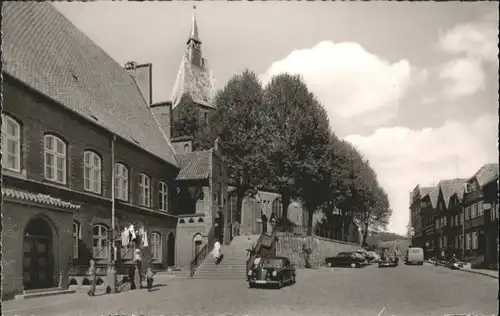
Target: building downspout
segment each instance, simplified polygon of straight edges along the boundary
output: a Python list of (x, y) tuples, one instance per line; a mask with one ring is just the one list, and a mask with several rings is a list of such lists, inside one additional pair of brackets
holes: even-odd
[(111, 237), (112, 241), (111, 257), (110, 264), (108, 271), (108, 276), (110, 276), (110, 285), (111, 293), (117, 293), (117, 281), (116, 266), (117, 256), (116, 237), (115, 208), (115, 147), (116, 135), (113, 135), (111, 143), (111, 164), (112, 168), (111, 177), (111, 198), (112, 202), (111, 217), (112, 215), (111, 224), (111, 229), (112, 233)]

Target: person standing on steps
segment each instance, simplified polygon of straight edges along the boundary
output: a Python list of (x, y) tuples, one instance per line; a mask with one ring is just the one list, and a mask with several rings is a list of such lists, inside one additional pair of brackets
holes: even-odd
[(220, 263), (221, 257), (221, 245), (219, 241), (217, 240), (214, 245), (213, 254), (214, 261), (216, 265)]
[(96, 285), (97, 281), (96, 269), (95, 264), (95, 260), (91, 258), (90, 262), (89, 275), (91, 279), (91, 283), (92, 282), (89, 290), (87, 294), (90, 296), (94, 296), (95, 294)]

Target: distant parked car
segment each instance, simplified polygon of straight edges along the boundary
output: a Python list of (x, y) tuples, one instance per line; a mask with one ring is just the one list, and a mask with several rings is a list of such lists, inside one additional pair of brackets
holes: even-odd
[(248, 279), (249, 287), (253, 288), (259, 285), (273, 285), (281, 289), (285, 284), (292, 284), (296, 282), (296, 271), (294, 266), (287, 257), (268, 257), (262, 259), (248, 271)]
[(388, 256), (378, 262), (378, 266), (379, 268), (384, 267), (397, 267), (398, 265), (399, 260), (398, 257), (391, 255), (392, 256)]
[(346, 267), (359, 268), (364, 266), (368, 264), (367, 260), (362, 254), (355, 252), (340, 252), (337, 256), (333, 257), (329, 257), (325, 258), (325, 265), (328, 267)]
[(377, 253), (373, 251), (370, 251), (365, 253), (365, 256), (370, 263), (377, 262), (379, 262), (380, 258), (380, 257)]

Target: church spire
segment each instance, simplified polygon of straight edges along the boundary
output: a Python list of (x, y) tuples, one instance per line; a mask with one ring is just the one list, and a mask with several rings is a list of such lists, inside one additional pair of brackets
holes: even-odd
[(197, 43), (201, 43), (201, 42), (198, 35), (198, 29), (196, 19), (196, 6), (193, 6), (193, 10), (192, 23), (190, 36), (187, 43), (188, 43), (192, 40), (196, 42)]

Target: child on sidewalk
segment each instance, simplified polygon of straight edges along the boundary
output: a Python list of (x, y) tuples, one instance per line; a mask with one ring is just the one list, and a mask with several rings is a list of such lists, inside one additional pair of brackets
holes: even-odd
[(150, 292), (152, 288), (153, 282), (153, 278), (154, 274), (151, 269), (152, 268), (147, 268), (147, 271), (146, 276), (148, 292)]

